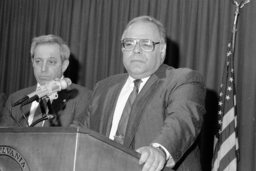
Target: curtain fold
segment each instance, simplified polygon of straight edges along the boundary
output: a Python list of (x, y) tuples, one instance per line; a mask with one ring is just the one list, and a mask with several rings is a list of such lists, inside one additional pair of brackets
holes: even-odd
[[(165, 25), (168, 38), (168, 45), (166, 63), (174, 66), (191, 68), (197, 70), (204, 76), (209, 95), (207, 101), (207, 113), (205, 119), (208, 124), (203, 133), (204, 138), (201, 143), (201, 148), (203, 152), (203, 168), (209, 171), (212, 152), (203, 150), (212, 148), (212, 134), (217, 114), (216, 109), (218, 101), (216, 97), (218, 93), (219, 86), (222, 76), (223, 67), (228, 43), (231, 37), (235, 8), (231, 0), (71, 0), (0, 0), (0, 91), (9, 94), (23, 88), (35, 84), (30, 56), (30, 46), (32, 38), (44, 34), (55, 34), (60, 36), (69, 44), (71, 51), (70, 66), (65, 75), (71, 78), (73, 82), (86, 86), (92, 89), (96, 82), (110, 75), (124, 72), (120, 41), (121, 35), (128, 21), (134, 17), (141, 15), (150, 15), (160, 20)], [(256, 152), (255, 145), (255, 121), (256, 109), (255, 105), (256, 99), (256, 56), (256, 2), (252, 1), (241, 10), (239, 18), (237, 36), (235, 56), (235, 65), (237, 92), (238, 120), (240, 149), (240, 157), (239, 166), (240, 170), (256, 170), (255, 157)]]

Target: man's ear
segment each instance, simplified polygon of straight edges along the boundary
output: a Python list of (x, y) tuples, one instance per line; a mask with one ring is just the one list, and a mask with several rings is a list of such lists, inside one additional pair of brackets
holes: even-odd
[(34, 57), (31, 57), (31, 62), (33, 68), (34, 66)]
[(69, 65), (69, 60), (64, 60), (62, 64), (62, 72), (64, 73)]
[(160, 52), (162, 63), (165, 59), (166, 53), (166, 44), (164, 44), (161, 46), (161, 50)]

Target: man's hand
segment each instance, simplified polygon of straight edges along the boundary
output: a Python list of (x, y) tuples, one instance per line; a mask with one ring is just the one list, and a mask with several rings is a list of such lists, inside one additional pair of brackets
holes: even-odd
[(141, 154), (141, 156), (139, 160), (139, 164), (142, 165), (144, 162), (144, 165), (142, 169), (142, 171), (158, 171), (162, 170), (166, 161), (165, 154), (163, 151), (157, 148), (150, 146), (145, 146), (137, 149), (136, 151)]

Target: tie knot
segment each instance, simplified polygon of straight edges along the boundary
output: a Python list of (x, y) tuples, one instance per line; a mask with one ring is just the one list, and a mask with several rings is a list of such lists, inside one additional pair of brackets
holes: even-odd
[(141, 79), (137, 79), (135, 80), (134, 81), (134, 86), (136, 90), (136, 94), (137, 93), (139, 92), (139, 88), (141, 81), (142, 83)]

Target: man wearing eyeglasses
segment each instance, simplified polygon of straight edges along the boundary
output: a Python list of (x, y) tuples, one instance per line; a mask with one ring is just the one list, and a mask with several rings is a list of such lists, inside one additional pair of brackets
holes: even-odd
[(205, 88), (202, 78), (199, 73), (187, 68), (182, 68), (176, 69), (170, 66), (163, 64), (166, 52), (166, 40), (165, 30), (162, 24), (157, 20), (148, 16), (140, 16), (130, 21), (124, 31), (121, 39), (123, 58), (123, 63), (128, 73), (111, 76), (97, 83), (94, 89), (92, 101), (89, 110), (89, 116), (86, 124), (90, 128), (129, 148), (133, 149), (141, 154), (139, 162), (142, 166), (142, 171), (147, 171), (172, 170), (200, 171), (199, 150), (194, 147), (194, 143), (200, 131), (205, 110), (204, 106)]

